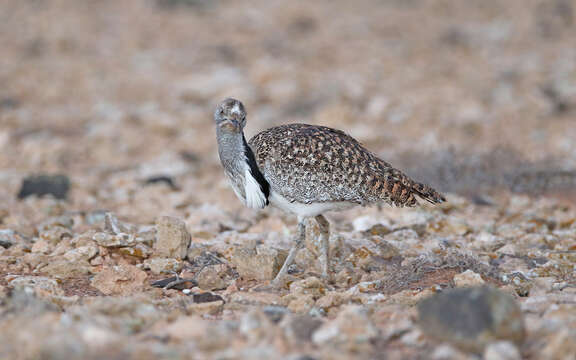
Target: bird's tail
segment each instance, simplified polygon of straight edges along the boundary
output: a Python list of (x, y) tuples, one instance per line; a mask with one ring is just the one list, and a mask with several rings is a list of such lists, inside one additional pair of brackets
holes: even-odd
[(419, 197), (433, 204), (441, 203), (446, 201), (445, 197), (440, 193), (431, 187), (425, 184), (414, 182), (412, 186), (413, 192)]

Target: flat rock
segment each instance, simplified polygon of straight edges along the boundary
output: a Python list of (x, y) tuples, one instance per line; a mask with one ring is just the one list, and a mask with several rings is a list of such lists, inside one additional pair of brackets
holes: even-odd
[(513, 297), (500, 290), (486, 286), (481, 287), (463, 288), (449, 290), (426, 299), (419, 303), (418, 307), (419, 315), (419, 324), (424, 333), (435, 340), (444, 341), (464, 350), (479, 353), (490, 343), (501, 340), (506, 340), (519, 344), (523, 341), (525, 335), (524, 320), (520, 307)]
[(363, 307), (356, 305), (350, 305), (343, 308), (334, 320), (325, 323), (315, 331), (312, 337), (313, 342), (320, 346), (335, 346), (342, 350), (351, 351), (360, 351), (365, 350), (371, 347), (371, 342), (376, 339), (379, 335), (378, 329), (373, 324), (367, 312)]
[(144, 261), (144, 267), (149, 269), (153, 274), (172, 273), (182, 270), (182, 261), (172, 258), (152, 258)]
[(41, 271), (46, 274), (58, 278), (62, 279), (80, 277), (91, 273), (91, 266), (87, 262), (79, 261), (72, 262), (65, 259), (58, 260), (54, 260), (48, 263), (48, 265), (42, 268)]
[(103, 247), (111, 248), (128, 247), (136, 245), (136, 237), (125, 233), (114, 234), (105, 232), (99, 232), (93, 235), (93, 240), (99, 245)]
[(517, 347), (512, 343), (508, 341), (499, 341), (488, 345), (485, 350), (483, 360), (520, 360), (521, 356), (519, 351)]
[(157, 219), (156, 224), (157, 229), (156, 240), (154, 247), (154, 252), (157, 257), (184, 259), (186, 256), (191, 240), (191, 234), (187, 231), (185, 223), (180, 219), (174, 217), (162, 216)]
[(204, 290), (215, 290), (224, 289), (231, 283), (232, 279), (230, 275), (229, 269), (228, 265), (224, 264), (217, 264), (215, 265), (205, 266), (198, 274), (197, 272), (196, 278), (199, 287)]
[(262, 246), (254, 247), (234, 247), (231, 257), (231, 261), (242, 278), (248, 280), (269, 280), (273, 279), (280, 269), (287, 255), (284, 251)]
[(34, 293), (38, 296), (42, 297), (51, 296), (64, 296), (64, 292), (56, 280), (47, 277), (37, 276), (19, 276), (9, 281), (9, 284), (15, 289), (24, 290), (28, 289), (32, 289)]
[(81, 246), (74, 249), (70, 250), (64, 254), (64, 258), (71, 262), (84, 261), (89, 261), (97, 255), (99, 251), (97, 246), (91, 245), (87, 245), (85, 246)]
[(315, 330), (322, 325), (323, 321), (318, 318), (307, 315), (290, 315), (284, 317), (284, 318), (280, 324), (288, 341), (295, 346), (297, 346), (302, 343), (311, 341), (312, 336)]
[(95, 276), (91, 283), (92, 286), (107, 295), (119, 295), (126, 296), (141, 291), (144, 287), (146, 283), (147, 274), (136, 266), (130, 265), (117, 265), (119, 266), (106, 267)]
[(459, 287), (463, 287), (480, 286), (486, 283), (482, 278), (480, 274), (476, 273), (469, 269), (459, 274), (456, 274), (453, 279), (456, 286)]
[(192, 342), (200, 349), (206, 351), (213, 351), (223, 349), (229, 347), (234, 335), (233, 333), (234, 329), (225, 322), (217, 323), (203, 319), (198, 315), (191, 315), (193, 316), (180, 317), (175, 321), (164, 328), (156, 331), (159, 336), (166, 336), (170, 339), (180, 342)]
[(237, 291), (230, 294), (230, 302), (237, 303), (243, 305), (261, 306), (268, 305), (278, 305), (282, 303), (282, 299), (280, 295), (275, 293), (267, 292), (253, 292)]
[(224, 304), (224, 300), (215, 300), (217, 301), (199, 302), (200, 303), (195, 302), (188, 305), (186, 307), (187, 312), (194, 314), (203, 315), (217, 315), (222, 312)]

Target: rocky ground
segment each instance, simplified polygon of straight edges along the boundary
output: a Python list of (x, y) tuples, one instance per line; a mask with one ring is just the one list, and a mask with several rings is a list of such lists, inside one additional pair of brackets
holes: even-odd
[[(568, 0), (442, 1), (438, 0), (331, 2), (149, 0), (68, 2), (70, 1), (0, 1), (0, 264), (0, 358), (13, 359), (189, 359), (476, 359), (576, 359), (576, 63), (574, 3)], [(362, 208), (327, 215), (332, 225), (333, 283), (319, 277), (317, 229), (313, 226), (283, 288), (273, 291), (266, 287), (286, 256), (296, 219), (272, 209), (255, 211), (243, 208), (226, 183), (218, 161), (211, 114), (215, 104), (228, 95), (244, 100), (249, 112), (247, 135), (280, 123), (306, 122), (342, 128), (383, 158), (445, 192), (449, 202), (436, 207), (425, 205), (414, 209)]]

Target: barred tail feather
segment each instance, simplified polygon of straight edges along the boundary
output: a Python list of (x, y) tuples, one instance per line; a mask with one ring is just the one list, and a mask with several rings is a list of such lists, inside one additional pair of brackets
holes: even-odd
[(445, 197), (437, 191), (431, 187), (425, 184), (415, 182), (413, 186), (412, 185), (412, 189), (416, 194), (417, 196), (433, 204), (441, 203), (446, 201)]

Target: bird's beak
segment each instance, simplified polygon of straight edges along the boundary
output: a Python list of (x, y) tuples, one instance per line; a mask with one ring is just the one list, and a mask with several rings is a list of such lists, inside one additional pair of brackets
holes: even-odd
[(221, 122), (219, 126), (223, 130), (230, 132), (238, 132), (240, 129), (239, 123), (237, 120), (233, 119), (225, 119), (225, 120)]

